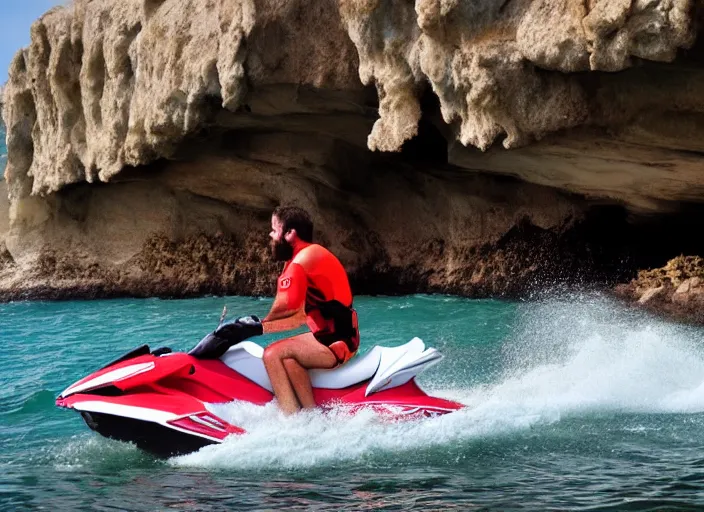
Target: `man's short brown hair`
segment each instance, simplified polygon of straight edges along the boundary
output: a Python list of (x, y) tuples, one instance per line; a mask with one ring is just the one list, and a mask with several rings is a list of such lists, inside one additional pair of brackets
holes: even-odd
[(302, 208), (295, 206), (279, 206), (274, 210), (273, 215), (277, 217), (283, 224), (283, 232), (286, 233), (294, 228), (299, 238), (305, 242), (311, 243), (313, 240), (313, 223), (309, 214)]

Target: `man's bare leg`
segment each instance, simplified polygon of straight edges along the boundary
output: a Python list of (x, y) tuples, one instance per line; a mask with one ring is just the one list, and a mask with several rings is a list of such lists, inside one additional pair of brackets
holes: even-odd
[[(304, 333), (293, 337), (278, 341), (268, 346), (264, 351), (263, 360), (279, 404), (284, 413), (290, 414), (298, 411), (300, 407), (297, 398), (298, 393), (307, 408), (315, 405), (309, 377), (305, 369), (324, 368), (331, 368), (337, 364), (337, 359), (329, 349), (316, 340), (312, 333)], [(294, 368), (293, 375), (289, 375), (285, 363), (286, 358), (294, 360), (304, 371)]]
[(284, 365), (295, 393), (302, 408), (314, 408), (316, 405), (312, 390), (312, 386), (310, 376), (307, 370), (294, 359), (289, 358), (284, 360)]
[(278, 356), (274, 349), (273, 351), (274, 343), (265, 349), (263, 357), (263, 361), (271, 383), (275, 396), (278, 400), (279, 406), (287, 415), (297, 411), (300, 407), (282, 360)]

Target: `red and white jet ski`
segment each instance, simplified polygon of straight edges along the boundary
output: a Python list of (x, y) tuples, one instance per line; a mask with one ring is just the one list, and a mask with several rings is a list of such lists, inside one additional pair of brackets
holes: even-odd
[[(198, 359), (185, 353), (172, 352), (168, 347), (151, 352), (147, 345), (138, 348), (67, 388), (56, 400), (57, 406), (78, 410), (89, 427), (106, 437), (135, 443), (139, 447), (158, 456), (171, 456), (193, 452), (208, 444), (221, 443), (229, 435), (246, 433), (242, 428), (230, 424), (207, 409), (206, 404), (240, 401), (263, 405), (273, 400), (272, 387), (262, 360), (263, 348), (253, 342), (243, 341), (233, 346), (219, 359)], [(310, 371), (316, 401), (321, 407), (345, 406), (354, 411), (367, 407), (395, 419), (442, 415), (463, 408), (462, 404), (428, 395), (415, 383), (415, 376), (444, 357), (436, 349), (426, 347), (418, 337), (401, 346), (392, 348), (376, 346), (368, 352), (335, 369)]]

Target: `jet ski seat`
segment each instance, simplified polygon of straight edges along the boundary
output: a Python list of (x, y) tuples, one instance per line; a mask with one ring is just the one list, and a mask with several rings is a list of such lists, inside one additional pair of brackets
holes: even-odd
[[(424, 344), (416, 338), (401, 346), (392, 348), (376, 346), (364, 355), (358, 355), (346, 363), (331, 370), (324, 370), (318, 369), (310, 371), (312, 384), (314, 388), (341, 389), (372, 379), (379, 367), (383, 354), (399, 354), (409, 352), (423, 352)], [(230, 348), (221, 358), (225, 364), (242, 375), (263, 387), (274, 392), (262, 360), (264, 348), (250, 341), (244, 341)]]

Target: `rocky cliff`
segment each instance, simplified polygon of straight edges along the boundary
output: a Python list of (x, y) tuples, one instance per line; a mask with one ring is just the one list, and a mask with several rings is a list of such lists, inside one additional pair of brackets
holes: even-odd
[(3, 113), (8, 131), (8, 223), (0, 282), (6, 296), (84, 296), (134, 294), (260, 293), (270, 291), (270, 277), (278, 270), (267, 261), (265, 245), (270, 208), (282, 202), (297, 202), (313, 211), (320, 240), (330, 245), (348, 266), (358, 291), (441, 291), (474, 295), (515, 294), (556, 282), (611, 283), (633, 276), (638, 267), (661, 264), (682, 251), (702, 251), (699, 241), (684, 237), (684, 219), (698, 219), (704, 187), (701, 165), (704, 148), (704, 43), (697, 36), (704, 8), (692, 0), (521, 0), (515, 1), (401, 0), (75, 0), (70, 6), (52, 9), (33, 25), (31, 45), (17, 54), (11, 66)]

